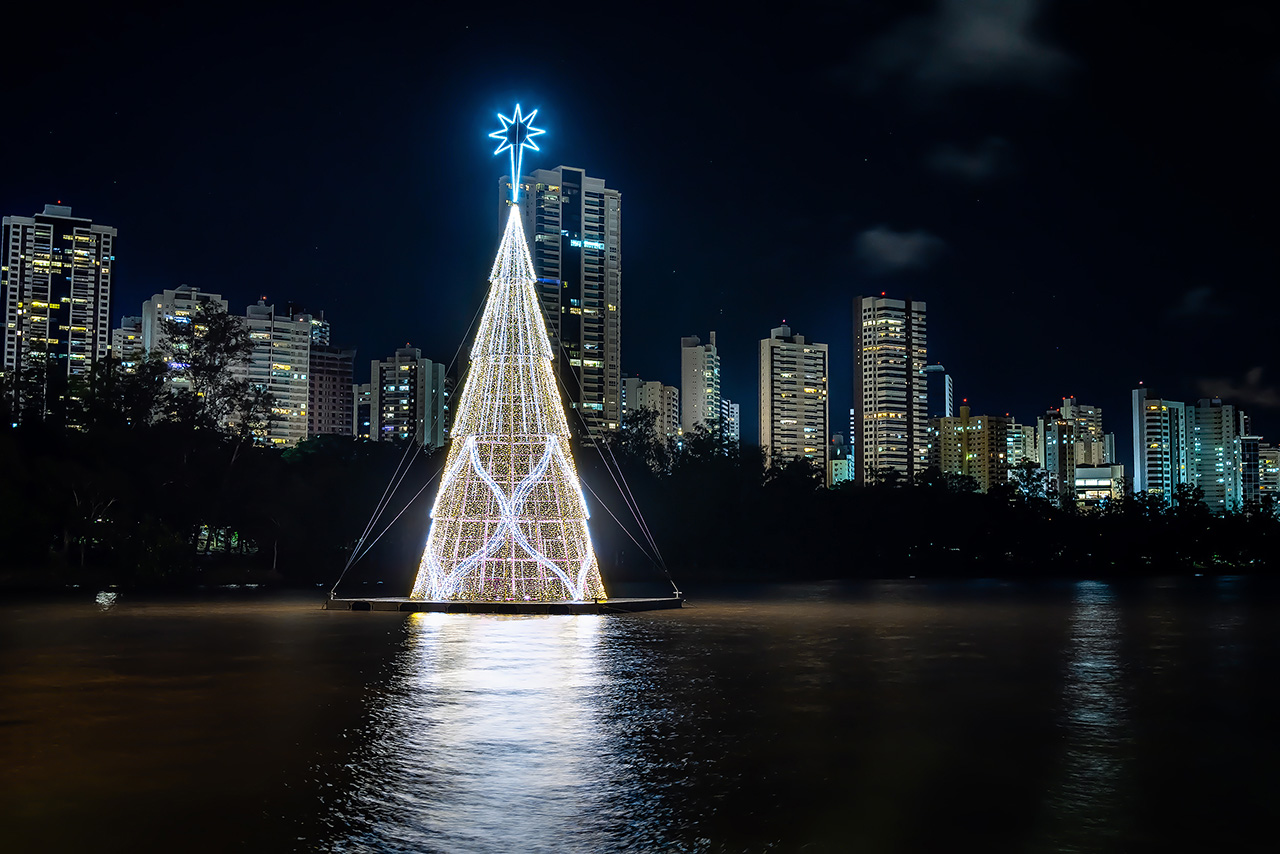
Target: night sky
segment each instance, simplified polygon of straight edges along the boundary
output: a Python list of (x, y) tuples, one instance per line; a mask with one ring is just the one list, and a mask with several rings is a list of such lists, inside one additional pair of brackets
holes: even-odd
[(1100, 406), (1130, 465), (1129, 390), (1141, 379), (1158, 395), (1189, 400), (1214, 392), (1248, 408), (1266, 438), (1280, 441), (1280, 368), (1277, 364), (1280, 28), (1273, 3), (1180, 4), (1009, 0), (871, 3), (739, 5), (701, 11), (647, 4), (624, 16), (608, 5), (435, 8), (398, 12), (376, 3), (282, 10), (207, 4), (148, 16), (107, 8), (59, 22), (51, 37), (8, 42), (0, 209), (26, 216), (55, 200), (120, 231), (113, 324), (154, 292), (184, 283), (223, 293), (237, 312), (260, 296), (327, 312), (336, 344), (357, 346), (357, 378), (407, 340), (438, 361), (449, 362), (482, 298), (498, 235), (495, 181), (507, 168), (486, 136), (515, 102), (539, 110), (542, 150), (525, 167), (579, 166), (623, 192), (623, 371), (678, 385), (680, 336), (718, 330), (726, 395), (742, 404), (743, 439), (755, 439), (757, 342), (777, 323), (832, 346), (832, 430), (846, 428), (851, 378), (850, 299), (877, 292), (928, 300), (931, 361), (943, 362), (976, 412), (1032, 418), (1068, 394)]

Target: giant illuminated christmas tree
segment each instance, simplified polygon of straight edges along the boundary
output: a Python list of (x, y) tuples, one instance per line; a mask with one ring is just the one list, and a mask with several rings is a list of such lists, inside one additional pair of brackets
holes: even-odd
[(518, 104), (513, 118), (500, 117), (504, 127), (490, 136), (502, 141), (495, 154), (510, 150), (513, 197), (503, 238), (490, 277), (491, 286), (471, 355), (471, 365), (456, 408), (449, 449), (420, 568), (412, 593), (412, 599), (552, 601), (603, 598), (605, 594), (588, 529), (588, 513), (571, 455), (568, 427), (552, 364), (552, 352), (535, 286), (535, 272), (517, 206), (523, 149), (539, 150), (531, 138), (544, 132), (531, 126), (537, 111), (522, 117)]

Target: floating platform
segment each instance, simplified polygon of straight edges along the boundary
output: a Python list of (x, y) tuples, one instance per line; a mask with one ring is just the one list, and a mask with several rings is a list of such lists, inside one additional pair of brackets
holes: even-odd
[(568, 601), (552, 602), (524, 601), (436, 601), (414, 600), (402, 597), (388, 598), (329, 598), (324, 605), (325, 610), (416, 612), (471, 614), (558, 615), (624, 613), (682, 608), (684, 601), (683, 597), (649, 598), (614, 598), (585, 602)]

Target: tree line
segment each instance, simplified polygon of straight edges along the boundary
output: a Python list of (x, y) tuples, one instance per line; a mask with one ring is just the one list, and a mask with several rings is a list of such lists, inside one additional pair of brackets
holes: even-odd
[[(239, 371), (254, 347), (243, 324), (213, 303), (185, 319), (166, 321), (154, 350), (126, 369), (117, 361), (100, 361), (52, 395), (50, 377), (66, 368), (36, 356), (0, 387), (0, 586), (52, 586), (99, 581), (140, 586), (257, 582), (327, 588), (342, 575), (342, 592), (405, 595), (418, 568), (443, 450), (338, 436), (316, 436), (284, 451), (261, 442), (274, 416), (271, 395)], [(870, 485), (846, 484), (827, 490), (820, 471), (802, 458), (767, 465), (763, 449), (703, 430), (687, 433), (678, 444), (656, 436), (652, 413), (640, 410), (606, 441), (575, 436), (575, 453), (591, 513), (592, 534), (606, 582), (701, 582), (917, 576), (1047, 576), (1275, 570), (1280, 526), (1273, 501), (1224, 516), (1210, 513), (1195, 490), (1181, 489), (1170, 503), (1143, 493), (1084, 509), (1050, 496), (1032, 466), (984, 495), (970, 479), (930, 470), (908, 484), (886, 474)]]

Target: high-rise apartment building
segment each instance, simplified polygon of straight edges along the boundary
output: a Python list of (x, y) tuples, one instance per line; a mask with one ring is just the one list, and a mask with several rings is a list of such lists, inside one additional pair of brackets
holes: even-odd
[(953, 417), (955, 415), (953, 381), (952, 377), (941, 364), (931, 364), (924, 367), (927, 397), (926, 404), (929, 418)]
[(1259, 458), (1259, 502), (1264, 501), (1269, 497), (1280, 503), (1280, 448), (1267, 443), (1260, 443), (1258, 452)]
[(720, 425), (724, 441), (738, 443), (741, 439), (741, 428), (740, 405), (726, 398), (721, 397), (721, 406)]
[(362, 384), (353, 384), (352, 390), (353, 402), (353, 431), (356, 438), (367, 440), (374, 438), (374, 431), (372, 425), (372, 415), (373, 383), (364, 383)]
[(928, 402), (925, 368), (927, 359), (926, 306), (925, 302), (869, 296), (855, 298), (853, 305), (854, 382), (853, 397), (856, 424), (851, 440), (855, 456), (856, 478), (863, 483), (873, 482), (879, 473), (889, 469), (908, 482), (927, 466), (929, 453)]
[(1067, 495), (1074, 495), (1077, 463), (1078, 424), (1074, 420), (1062, 417), (1051, 417), (1041, 416), (1038, 421), (1037, 442), (1041, 456), (1039, 463), (1047, 475), (1049, 496), (1055, 500), (1064, 500)]
[[(620, 192), (607, 187), (603, 179), (588, 177), (583, 170), (560, 166), (552, 170), (537, 170), (522, 179), (519, 206), (536, 271), (538, 291), (548, 326), (555, 361), (570, 408), (578, 411), (593, 434), (617, 429), (621, 416), (620, 328), (621, 311)], [(510, 175), (499, 180), (499, 229), (506, 226), (511, 195)], [(570, 413), (570, 426), (576, 430), (580, 420)]]
[(261, 300), (256, 304), (247, 307), (244, 320), (252, 346), (247, 363), (233, 367), (233, 373), (272, 396), (271, 417), (264, 432), (256, 437), (257, 441), (276, 447), (292, 447), (307, 438), (311, 332), (310, 318), (296, 319), (287, 314), (277, 314), (274, 305)]
[(720, 429), (721, 408), (720, 361), (716, 344), (716, 333), (711, 331), (709, 343), (703, 344), (698, 336), (681, 337), (681, 383), (682, 401), (681, 424), (683, 431), (689, 432), (699, 425), (713, 431)]
[(1215, 398), (1199, 400), (1194, 408), (1188, 408), (1190, 430), (1189, 443), (1192, 483), (1204, 492), (1203, 502), (1213, 511), (1221, 513), (1240, 511), (1243, 502), (1242, 489), (1243, 458), (1240, 428), (1243, 420), (1235, 407)]
[[(1046, 444), (1043, 433), (1046, 424), (1058, 420), (1074, 423), (1073, 440), (1074, 465), (1082, 466), (1097, 466), (1108, 465), (1114, 462), (1114, 434), (1103, 432), (1101, 407), (1079, 404), (1074, 397), (1062, 398), (1061, 408), (1052, 409), (1039, 418), (1037, 442), (1043, 450)], [(1045, 465), (1042, 450), (1040, 463)]]
[(5, 316), (0, 371), (9, 376), (40, 359), (45, 378), (42, 411), (48, 413), (63, 396), (68, 378), (87, 373), (95, 361), (108, 358), (112, 334), (110, 319), (116, 229), (73, 215), (69, 206), (46, 205), (42, 214), (3, 217), (3, 266), (0, 270), (0, 300)]
[(992, 486), (1006, 482), (1008, 478), (1008, 442), (1010, 419), (997, 416), (973, 416), (968, 405), (960, 405), (957, 416), (933, 418), (932, 423), (936, 439), (932, 462), (944, 473), (969, 476), (973, 478), (981, 492), (987, 492)]
[(371, 362), (370, 438), (377, 441), (412, 440), (421, 445), (437, 448), (444, 447), (450, 424), (450, 389), (446, 379), (446, 366), (423, 358), (419, 348), (408, 346), (398, 349), (391, 358)]
[(844, 438), (841, 433), (832, 434), (829, 445), (826, 478), (826, 484), (828, 488), (834, 488), (841, 483), (854, 481), (853, 461), (849, 454), (849, 446), (844, 443)]
[(309, 357), (307, 423), (308, 437), (326, 434), (349, 436), (355, 435), (354, 367), (355, 349), (337, 347), (316, 343), (313, 335)]
[(111, 354), (124, 373), (136, 373), (138, 362), (144, 358), (146, 351), (142, 340), (142, 316), (127, 316), (122, 318), (119, 326), (112, 330)]
[(1038, 465), (1041, 458), (1039, 450), (1037, 426), (1033, 425), (1023, 425), (1014, 420), (1009, 424), (1008, 435), (1008, 446), (1007, 459), (1011, 467), (1016, 467), (1025, 459)]
[(827, 452), (829, 416), (828, 384), (829, 376), (828, 348), (826, 344), (810, 342), (784, 325), (772, 329), (770, 337), (759, 341), (759, 434), (768, 465), (782, 464), (797, 456), (813, 460), (825, 475), (827, 467)]
[(1189, 421), (1185, 403), (1149, 397), (1145, 386), (1132, 391), (1134, 464), (1132, 488), (1134, 492), (1147, 492), (1162, 496), (1167, 504), (1171, 501), (1178, 484), (1190, 484), (1193, 479), (1188, 441)]
[(203, 304), (216, 304), (226, 311), (230, 304), (219, 294), (208, 292), (185, 284), (173, 289), (166, 289), (142, 304), (141, 331), (143, 348), (149, 353), (162, 344), (164, 339), (164, 322), (169, 321), (186, 322)]
[(628, 414), (640, 410), (650, 410), (655, 414), (654, 431), (659, 438), (676, 438), (681, 435), (680, 408), (680, 389), (663, 384), (659, 381), (644, 381), (638, 377), (624, 377), (623, 382), (623, 417), (625, 421)]

